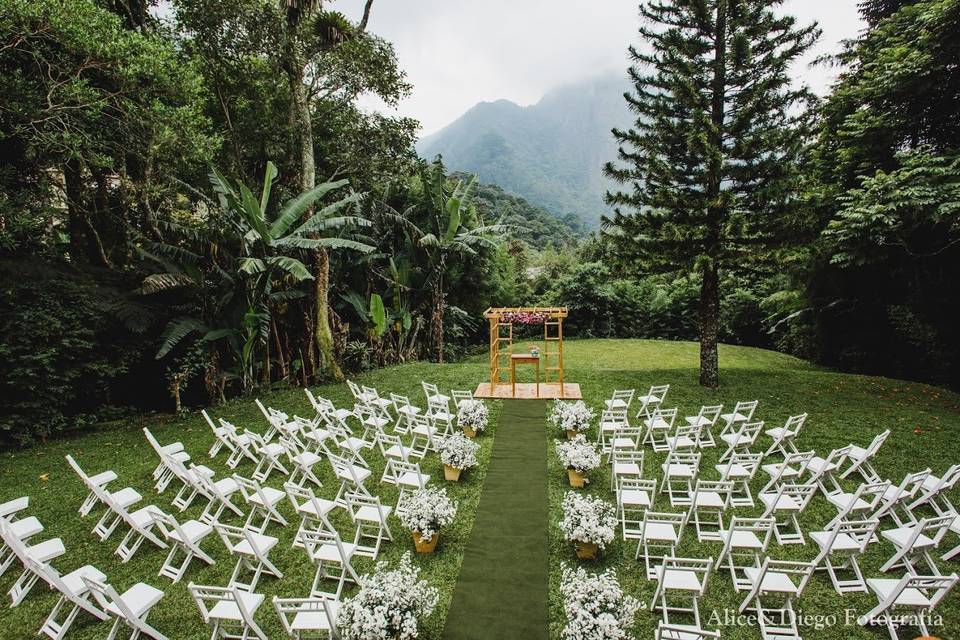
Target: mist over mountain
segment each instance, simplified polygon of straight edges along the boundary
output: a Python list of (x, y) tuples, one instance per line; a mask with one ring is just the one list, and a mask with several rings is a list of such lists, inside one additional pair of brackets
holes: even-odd
[(589, 229), (597, 227), (602, 214), (609, 210), (603, 202), (603, 194), (612, 184), (602, 173), (603, 163), (616, 158), (616, 144), (610, 132), (613, 127), (628, 128), (633, 120), (622, 95), (630, 86), (624, 74), (618, 73), (593, 78), (551, 90), (535, 105), (521, 106), (507, 100), (479, 103), (443, 129), (422, 139), (416, 147), (421, 156), (430, 159), (441, 153), (448, 169), (478, 174), (481, 182), (495, 184), (546, 209), (559, 218), (573, 212)]

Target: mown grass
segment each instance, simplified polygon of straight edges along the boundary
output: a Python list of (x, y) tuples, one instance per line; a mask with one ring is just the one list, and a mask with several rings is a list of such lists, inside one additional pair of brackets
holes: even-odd
[[(722, 388), (713, 392), (697, 386), (697, 346), (692, 343), (633, 340), (569, 341), (566, 346), (567, 379), (581, 384), (586, 402), (598, 408), (614, 387), (645, 389), (656, 382), (672, 384), (667, 405), (682, 407), (681, 415), (692, 415), (701, 404), (760, 399), (758, 417), (778, 426), (788, 415), (805, 411), (811, 416), (797, 444), (823, 453), (852, 441), (864, 444), (886, 427), (894, 432), (876, 462), (881, 473), (897, 483), (905, 473), (929, 466), (939, 474), (960, 457), (960, 396), (928, 385), (827, 371), (792, 357), (764, 350), (723, 346), (721, 350)], [(95, 518), (81, 519), (75, 511), (86, 493), (62, 457), (71, 452), (89, 472), (112, 468), (120, 475), (117, 486), (134, 485), (144, 496), (144, 501), (168, 509), (172, 493), (154, 494), (150, 474), (156, 462), (140, 428), (147, 425), (163, 443), (181, 440), (196, 461), (208, 464), (220, 475), (227, 473), (224, 454), (209, 462), (206, 453), (213, 439), (198, 413), (186, 417), (150, 416), (0, 456), (0, 501), (30, 494), (32, 511), (47, 527), (37, 539), (60, 536), (69, 552), (54, 565), (66, 572), (88, 562), (99, 567), (120, 590), (142, 580), (167, 591), (149, 617), (153, 625), (173, 639), (209, 637), (185, 583), (225, 584), (234, 564), (218, 539), (211, 537), (203, 545), (218, 562), (211, 568), (196, 560), (181, 583), (174, 585), (156, 575), (166, 552), (146, 546), (125, 566), (113, 553), (119, 534), (102, 544), (89, 533)], [(456, 524), (444, 530), (437, 554), (414, 557), (425, 578), (440, 589), (442, 601), (422, 627), (424, 638), (440, 638), (476, 507), (495, 435), (499, 404), (492, 403), (491, 431), (481, 437), (481, 464), (457, 484), (445, 483), (461, 505)], [(421, 403), (420, 380), (432, 380), (444, 388), (472, 388), (486, 376), (486, 358), (483, 354), (462, 363), (443, 365), (416, 363), (368, 373), (357, 379), (382, 391), (404, 393)], [(820, 630), (808, 629), (805, 638), (885, 638), (885, 631), (842, 626), (844, 608), (865, 612), (875, 603), (868, 595), (836, 596), (826, 576), (818, 573), (800, 602), (805, 613), (840, 614), (840, 625)], [(550, 636), (559, 639), (565, 621), (558, 593), (560, 565), (577, 561), (558, 529), (561, 497), (569, 487), (553, 453), (552, 439), (548, 444), (551, 514)], [(303, 551), (291, 548), (295, 525), (270, 528), (282, 541), (270, 556), (286, 575), (282, 580), (263, 578), (257, 590), (268, 596), (304, 596), (314, 572)], [(40, 586), (17, 609), (0, 608), (0, 638), (32, 638), (57, 598)], [(644, 579), (642, 563), (633, 561), (633, 550), (617, 540), (591, 568), (615, 567), (626, 591), (649, 603), (655, 585)], [(726, 575), (715, 575), (702, 608), (704, 615), (739, 605), (740, 595), (734, 592)], [(216, 414), (261, 432), (267, 425), (251, 400), (237, 400), (217, 409)], [(960, 592), (952, 593), (939, 609), (945, 624), (937, 632), (943, 638), (960, 637)], [(267, 394), (263, 401), (289, 413), (308, 412), (303, 390), (293, 389)], [(390, 523), (397, 541), (386, 546), (380, 557), (394, 561), (413, 546), (408, 534), (394, 517)], [(814, 530), (832, 518), (832, 508), (818, 495), (802, 520), (805, 530)], [(868, 576), (875, 576), (892, 549), (884, 542), (872, 545), (862, 564)], [(718, 556), (720, 544), (698, 544), (690, 529), (679, 552), (692, 557)], [(68, 637), (82, 639), (104, 637), (107, 628), (81, 615)], [(811, 541), (805, 546), (772, 546), (772, 558), (811, 559), (816, 553)], [(284, 637), (277, 616), (267, 602), (256, 618), (270, 638)], [(651, 639), (658, 617), (645, 611), (637, 615), (635, 637)], [(324, 386), (315, 390), (341, 406), (350, 406), (347, 386)], [(598, 471), (586, 491), (613, 501), (608, 476)], [(723, 637), (747, 640), (761, 637), (753, 627), (723, 627)], [(647, 477), (658, 476), (662, 456), (648, 455)], [(391, 504), (397, 496), (391, 485), (376, 485), (384, 501)], [(425, 465), (427, 473), (442, 474), (440, 462), (433, 454)], [(325, 469), (323, 495), (330, 498), (337, 489)], [(711, 470), (719, 451), (709, 449), (701, 468)], [(378, 453), (368, 456), (377, 478), (383, 467)], [(0, 581), (5, 592), (16, 577), (12, 569)], [(336, 521), (343, 534), (353, 535), (348, 521)], [(236, 471), (249, 476), (253, 466), (244, 461)], [(959, 563), (940, 563), (944, 571), (960, 571)], [(200, 507), (195, 506), (177, 518), (197, 517)], [(358, 560), (360, 572), (372, 570), (372, 562)], [(736, 515), (757, 515), (760, 510), (738, 509)], [(282, 477), (274, 474), (268, 483), (279, 488)], [(660, 498), (656, 507), (669, 510), (668, 501)], [(291, 507), (284, 503), (282, 513), (292, 519)], [(957, 542), (953, 535), (945, 542), (951, 546)]]

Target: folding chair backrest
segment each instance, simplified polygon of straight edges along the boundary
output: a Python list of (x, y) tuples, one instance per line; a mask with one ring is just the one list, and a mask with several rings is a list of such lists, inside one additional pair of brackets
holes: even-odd
[(656, 633), (655, 640), (718, 640), (722, 637), (719, 631), (710, 631), (688, 625), (679, 625), (671, 624), (660, 621)]
[(220, 603), (228, 603), (227, 610), (234, 609), (239, 613), (243, 623), (247, 627), (258, 628), (254, 621), (252, 612), (246, 606), (244, 599), (240, 597), (236, 586), (228, 587), (197, 585), (191, 582), (187, 587), (198, 606), (205, 623), (209, 624), (215, 607)]
[(722, 412), (723, 405), (702, 405), (698, 413), (698, 418), (702, 418), (708, 421), (710, 425), (716, 424)]
[(428, 399), (433, 396), (440, 395), (437, 385), (423, 381), (421, 383), (425, 395)]
[(736, 532), (752, 532), (761, 542), (761, 553), (766, 553), (776, 525), (776, 519), (771, 517), (763, 518), (753, 518), (733, 517), (730, 522), (727, 535), (725, 537), (725, 553), (732, 547), (736, 537)]
[(662, 402), (670, 388), (669, 384), (665, 385), (657, 385), (651, 386), (647, 395), (653, 402)]
[(456, 407), (459, 409), (462, 402), (468, 400), (473, 400), (473, 396), (472, 392), (468, 391), (458, 390), (452, 390), (451, 395)]
[(751, 420), (756, 409), (759, 403), (756, 399), (752, 401), (740, 401), (736, 403), (733, 412), (733, 416), (738, 414), (745, 417), (747, 421)]
[(911, 473), (905, 475), (891, 501), (899, 501), (914, 497), (922, 488), (923, 484), (931, 474), (931, 469), (928, 468), (922, 471)]
[(678, 408), (672, 408), (664, 409), (659, 407), (654, 410), (652, 417), (652, 421), (662, 420), (662, 421), (668, 423), (672, 429), (678, 414)]
[(71, 467), (74, 471), (81, 479), (84, 484), (88, 489), (92, 489), (93, 485), (89, 477), (70, 454), (66, 454), (65, 457)]
[(739, 465), (750, 474), (750, 480), (757, 471), (763, 458), (763, 453), (751, 453), (747, 451), (738, 451), (731, 454), (726, 463), (724, 470), (721, 474), (722, 478), (727, 478), (732, 471), (735, 465)]
[(351, 393), (358, 402), (364, 402), (364, 395), (360, 387), (353, 381), (348, 379), (346, 382)]
[(949, 529), (954, 520), (958, 515), (954, 513), (949, 513), (945, 515), (921, 519), (916, 528), (921, 529), (924, 534), (933, 540), (935, 546), (939, 544)]
[(831, 548), (835, 540), (840, 534), (844, 534), (857, 543), (860, 547), (862, 553), (873, 538), (880, 523), (878, 519), (869, 519), (867, 520), (842, 520), (836, 524), (831, 531), (831, 535), (827, 547)]
[(796, 434), (802, 429), (809, 414), (806, 413), (801, 414), (788, 417), (784, 425), (784, 429), (793, 433)]
[(696, 495), (699, 493), (716, 493), (720, 495), (728, 505), (734, 487), (734, 483), (730, 481), (718, 480), (703, 480), (697, 479), (694, 489), (694, 497), (692, 501), (694, 504), (696, 501)]
[(656, 512), (648, 510), (644, 512), (643, 521), (645, 531), (648, 524), (652, 523), (669, 525), (676, 527), (676, 540), (679, 542), (682, 538), (683, 532), (688, 522), (690, 514), (690, 510), (679, 513), (673, 512)]
[(376, 512), (381, 525), (387, 527), (387, 513), (378, 496), (350, 493), (345, 495), (348, 510), (355, 516), (357, 512), (364, 507), (372, 508)]
[[(309, 598), (281, 598), (274, 596), (272, 601), (284, 628), (290, 638), (308, 637), (304, 634), (319, 628), (333, 630), (337, 628), (337, 607), (338, 600), (336, 594), (317, 593)], [(315, 623), (309, 624), (308, 629), (296, 624), (301, 615), (306, 619), (311, 620), (315, 619), (315, 614), (322, 614), (326, 620), (326, 625)], [(331, 637), (335, 637), (331, 631)]]
[(667, 466), (667, 472), (669, 472), (669, 468), (678, 465), (684, 465), (699, 468), (700, 462), (703, 455), (699, 452), (677, 451), (672, 451), (668, 453), (664, 464)]
[(410, 399), (406, 396), (397, 394), (390, 392), (390, 398), (395, 407), (399, 409), (403, 407), (411, 406)]
[(936, 492), (951, 490), (960, 480), (960, 464), (952, 464), (944, 474), (940, 476), (940, 481), (935, 489)]
[(957, 573), (953, 573), (948, 576), (909, 576), (905, 587), (916, 589), (924, 593), (930, 602), (928, 611), (933, 610), (939, 603), (956, 584), (958, 581)]
[(888, 480), (874, 483), (861, 483), (855, 491), (853, 497), (847, 504), (846, 508), (841, 511), (841, 519), (851, 512), (858, 501), (866, 502), (869, 506), (867, 510), (871, 515), (880, 510), (883, 499), (891, 484)]
[(866, 451), (866, 457), (870, 458), (874, 457), (889, 436), (891, 432), (890, 430), (886, 430), (874, 437)]

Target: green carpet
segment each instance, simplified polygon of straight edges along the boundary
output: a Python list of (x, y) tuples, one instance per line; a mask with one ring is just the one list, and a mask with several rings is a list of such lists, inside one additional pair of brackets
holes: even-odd
[(503, 638), (533, 640), (548, 639), (548, 501), (546, 451), (546, 405), (545, 401), (505, 400), (497, 431), (493, 450), (472, 532), (466, 550), (447, 619), (444, 638), (455, 640)]

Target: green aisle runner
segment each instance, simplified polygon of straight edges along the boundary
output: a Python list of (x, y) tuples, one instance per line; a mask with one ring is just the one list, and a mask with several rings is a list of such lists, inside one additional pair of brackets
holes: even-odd
[(481, 639), (512, 639), (539, 640), (548, 638), (548, 506), (546, 452), (545, 401), (505, 400), (497, 431), (491, 459), (472, 532), (464, 557), (447, 620), (444, 638), (452, 640)]

